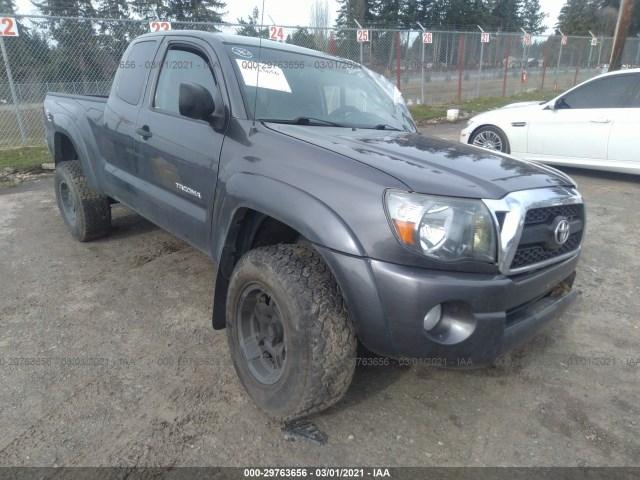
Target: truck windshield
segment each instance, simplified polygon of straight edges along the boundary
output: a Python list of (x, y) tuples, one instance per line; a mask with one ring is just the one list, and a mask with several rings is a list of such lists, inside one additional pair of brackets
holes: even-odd
[(269, 48), (267, 40), (260, 54), (258, 46), (229, 46), (228, 50), (236, 71), (249, 115), (259, 121), (304, 125), (349, 127), (416, 132), (416, 127), (397, 89), (383, 77), (353, 62), (336, 58), (318, 57)]

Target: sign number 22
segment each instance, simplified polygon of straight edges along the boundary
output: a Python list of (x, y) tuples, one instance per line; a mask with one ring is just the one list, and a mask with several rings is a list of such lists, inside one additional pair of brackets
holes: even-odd
[(153, 32), (167, 31), (171, 30), (171, 23), (169, 22), (153, 21), (154, 22), (150, 22), (150, 31)]
[(14, 18), (8, 17), (0, 17), (0, 36), (19, 36), (18, 32), (17, 25)]

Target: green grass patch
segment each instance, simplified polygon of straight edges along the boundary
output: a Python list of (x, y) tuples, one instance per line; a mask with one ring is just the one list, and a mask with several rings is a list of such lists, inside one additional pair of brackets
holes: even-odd
[(5, 167), (9, 167), (19, 171), (27, 171), (39, 169), (43, 163), (47, 163), (53, 161), (46, 147), (21, 147), (17, 148), (0, 150), (0, 171), (3, 171)]
[(512, 103), (531, 101), (546, 101), (556, 97), (558, 92), (545, 92), (533, 91), (506, 97), (484, 97), (476, 99), (465, 100), (461, 102), (453, 102), (445, 104), (423, 105), (413, 105), (408, 107), (413, 117), (416, 122), (438, 119), (446, 117), (446, 113), (448, 109), (459, 109), (461, 113), (471, 115), (482, 112), (499, 108)]

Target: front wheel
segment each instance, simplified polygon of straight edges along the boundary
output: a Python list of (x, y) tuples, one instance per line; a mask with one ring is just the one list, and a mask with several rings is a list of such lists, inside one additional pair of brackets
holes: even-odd
[(507, 137), (501, 129), (491, 126), (486, 126), (480, 128), (474, 132), (470, 140), (472, 145), (491, 150), (509, 154), (510, 152), (510, 146)]
[(291, 420), (323, 410), (340, 400), (348, 389), (355, 369), (357, 340), (355, 330), (336, 282), (326, 264), (312, 247), (305, 245), (277, 245), (252, 250), (242, 257), (233, 271), (227, 297), (227, 335), (232, 359), (240, 381), (256, 404), (269, 416), (278, 420)]

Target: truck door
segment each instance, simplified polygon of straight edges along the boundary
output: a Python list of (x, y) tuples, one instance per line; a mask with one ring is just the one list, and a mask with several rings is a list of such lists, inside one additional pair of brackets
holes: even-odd
[(156, 57), (155, 66), (157, 70), (136, 123), (135, 161), (141, 194), (139, 210), (144, 216), (203, 251), (207, 250), (209, 231), (207, 224), (212, 212), (220, 154), (224, 137), (224, 133), (214, 130), (208, 121), (191, 119), (180, 115), (178, 103), (180, 83), (196, 83), (210, 90), (212, 97), (216, 99), (216, 89), (221, 88), (220, 83), (219, 65), (209, 47), (203, 42), (191, 37), (171, 37), (165, 40)]
[(137, 192), (131, 180), (135, 177), (135, 157), (134, 146), (136, 138), (136, 122), (143, 100), (143, 96), (149, 77), (152, 64), (160, 44), (160, 38), (133, 42), (123, 56), (116, 73), (110, 95), (104, 111), (104, 120), (101, 141), (101, 151), (104, 163), (106, 187), (105, 191), (115, 198), (133, 208), (137, 210)]

